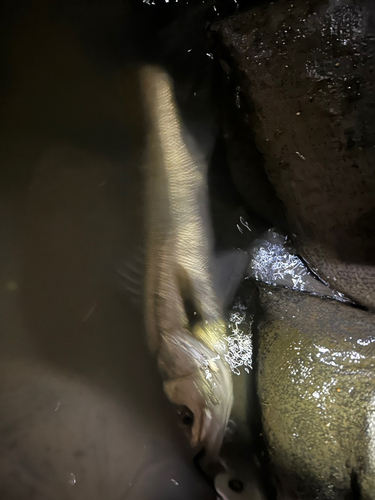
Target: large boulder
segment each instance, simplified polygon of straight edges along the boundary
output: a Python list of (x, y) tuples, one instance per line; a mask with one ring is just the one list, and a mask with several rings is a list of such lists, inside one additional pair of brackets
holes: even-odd
[[(246, 154), (253, 139), (263, 158), (265, 171), (284, 207), (289, 231), (295, 234), (301, 254), (326, 282), (364, 306), (375, 309), (375, 180), (374, 169), (375, 151), (374, 76), (372, 59), (375, 46), (375, 4), (370, 0), (315, 0), (296, 2), (278, 0), (215, 24), (212, 29), (216, 41), (217, 53), (225, 69), (239, 86), (240, 105), (248, 117), (243, 125), (247, 130), (242, 139), (237, 137), (236, 149)], [(259, 182), (260, 175), (254, 175), (255, 153), (250, 153), (247, 161), (237, 162), (234, 177), (241, 192), (250, 206), (254, 206), (254, 196), (263, 197), (265, 182), (261, 179), (261, 187), (257, 190), (255, 183)], [(252, 189), (246, 188), (246, 178), (253, 183)]]

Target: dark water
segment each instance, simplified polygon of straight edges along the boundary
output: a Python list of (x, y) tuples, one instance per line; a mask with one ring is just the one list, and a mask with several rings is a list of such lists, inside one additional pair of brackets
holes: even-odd
[[(140, 61), (157, 59), (154, 48), (167, 46), (164, 42), (157, 45), (157, 22), (144, 13), (145, 6), (114, 0), (110, 2), (36, 0), (2, 3), (0, 123), (1, 132), (0, 211), (0, 301), (0, 499), (48, 498), (109, 499), (207, 499), (215, 497), (212, 489), (193, 466), (193, 453), (180, 435), (174, 413), (164, 397), (158, 373), (146, 346), (141, 307), (137, 307), (123, 288), (117, 272), (141, 254), (143, 235), (142, 180), (139, 167), (144, 144), (144, 129), (138, 85), (134, 65)], [(203, 96), (205, 114), (210, 117), (210, 102)], [(210, 125), (204, 124), (204, 133), (211, 138)], [(143, 38), (146, 25), (150, 33), (150, 42)]]

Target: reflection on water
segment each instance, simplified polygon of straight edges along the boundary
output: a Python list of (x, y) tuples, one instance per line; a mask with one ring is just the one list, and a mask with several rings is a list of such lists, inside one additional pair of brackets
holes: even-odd
[(248, 269), (248, 276), (264, 283), (276, 286), (281, 286), (289, 288), (296, 291), (304, 291), (313, 294), (332, 298), (344, 302), (352, 302), (341, 293), (332, 289), (313, 275), (300, 258), (292, 252), (287, 238), (280, 235), (272, 230), (269, 230), (262, 239), (255, 242), (251, 251), (252, 257)]
[(227, 324), (230, 334), (224, 337), (224, 342), (227, 344), (225, 358), (234, 374), (238, 375), (242, 374), (239, 368), (243, 367), (244, 370), (247, 374), (252, 369), (253, 357), (252, 321), (248, 318), (246, 313), (247, 307), (239, 298), (231, 307)]

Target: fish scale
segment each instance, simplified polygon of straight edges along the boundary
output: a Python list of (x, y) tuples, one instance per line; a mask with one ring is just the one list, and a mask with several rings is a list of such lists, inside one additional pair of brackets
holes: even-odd
[[(150, 347), (156, 354), (164, 379), (164, 388), (169, 398), (174, 404), (187, 406), (194, 416), (190, 437), (192, 445), (205, 446), (207, 457), (217, 460), (229, 418), (233, 402), (233, 391), (231, 371), (225, 359), (225, 352), (218, 352), (215, 347), (227, 332), (218, 298), (215, 292), (212, 271), (212, 232), (209, 214), (207, 188), (207, 165), (198, 151), (191, 137), (184, 131), (175, 101), (173, 86), (170, 78), (161, 68), (148, 66), (141, 69), (140, 78), (149, 130), (147, 151), (145, 161), (146, 187), (146, 250), (145, 307), (146, 326)], [(189, 319), (185, 309), (186, 298), (191, 299), (200, 320), (197, 325), (189, 325)]]

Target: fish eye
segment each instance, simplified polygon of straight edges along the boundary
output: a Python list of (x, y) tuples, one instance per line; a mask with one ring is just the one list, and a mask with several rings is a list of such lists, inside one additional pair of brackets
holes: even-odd
[(183, 406), (178, 408), (178, 413), (180, 417), (181, 421), (182, 424), (187, 427), (192, 427), (194, 422), (194, 415), (192, 411), (187, 407)]
[(228, 485), (231, 490), (236, 492), (239, 493), (243, 491), (244, 487), (244, 485), (242, 481), (238, 479), (234, 478), (233, 478), (228, 481)]
[(188, 415), (187, 415), (182, 418), (182, 423), (187, 426), (191, 426), (193, 423), (193, 417)]

